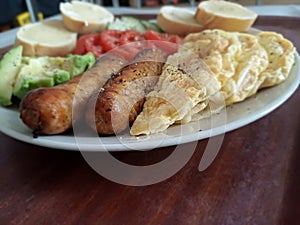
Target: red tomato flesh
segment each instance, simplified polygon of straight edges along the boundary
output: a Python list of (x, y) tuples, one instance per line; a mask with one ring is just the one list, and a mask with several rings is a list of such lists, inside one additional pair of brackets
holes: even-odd
[[(169, 54), (176, 52), (179, 44), (181, 44), (183, 39), (177, 35), (172, 34), (160, 33), (150, 30), (146, 30), (144, 34), (134, 30), (118, 31), (120, 30), (106, 30), (98, 34), (91, 34), (83, 35), (78, 39), (77, 43), (76, 48), (73, 52), (75, 54), (86, 54), (87, 52), (91, 52), (95, 55), (96, 59), (106, 52), (110, 51), (113, 49), (117, 52), (122, 55), (129, 60), (138, 52), (144, 48), (155, 47), (160, 48), (164, 50)], [(125, 46), (130, 43), (135, 43), (137, 44), (132, 44)], [(121, 48), (118, 46), (124, 46)]]
[(120, 45), (120, 39), (122, 32), (123, 31), (115, 30), (104, 30), (100, 35), (100, 42), (104, 50), (105, 51), (109, 51), (114, 48)]

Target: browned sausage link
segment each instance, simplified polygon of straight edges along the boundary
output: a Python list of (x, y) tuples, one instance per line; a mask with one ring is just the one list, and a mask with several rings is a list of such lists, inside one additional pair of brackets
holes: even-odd
[(89, 100), (87, 104), (86, 120), (89, 125), (100, 134), (106, 135), (119, 133), (125, 130), (129, 124), (133, 122), (142, 109), (144, 98), (149, 91), (152, 90), (162, 70), (163, 65), (166, 59), (166, 55), (162, 50), (154, 49), (143, 49), (135, 58), (135, 62), (129, 65), (124, 68), (110, 79), (99, 94), (94, 94)]
[[(111, 74), (115, 73), (121, 69), (127, 63), (123, 57), (115, 54), (107, 54), (100, 58), (99, 58), (93, 67), (81, 75), (76, 76), (68, 82), (54, 87), (37, 89), (27, 94), (22, 100), (20, 104), (20, 117), (24, 123), (33, 130), (34, 135), (43, 134), (56, 134), (64, 132), (72, 127), (72, 119), (76, 121), (83, 115), (84, 106), (88, 98), (95, 92), (99, 91), (106, 82), (110, 78)], [(76, 118), (72, 118), (73, 115), (72, 110), (73, 108), (76, 112)], [(76, 92), (76, 100), (74, 98)]]

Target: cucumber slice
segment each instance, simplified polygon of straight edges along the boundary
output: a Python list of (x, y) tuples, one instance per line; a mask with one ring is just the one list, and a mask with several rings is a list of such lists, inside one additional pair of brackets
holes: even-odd
[(119, 19), (118, 17), (114, 22), (108, 24), (108, 29), (113, 29), (122, 31), (129, 30), (135, 30), (143, 33), (146, 30), (144, 26), (141, 22), (142, 21), (134, 17), (127, 16), (123, 16)]
[(161, 29), (156, 23), (148, 21), (149, 20), (143, 20), (139, 21), (144, 25), (145, 30), (149, 29), (154, 31), (159, 32), (161, 33), (162, 31)]
[(129, 28), (130, 29), (138, 31), (143, 33), (146, 30), (143, 24), (140, 19), (133, 17), (127, 16), (123, 16), (122, 19), (124, 22)]
[(127, 27), (123, 24), (125, 23), (121, 20), (122, 19), (116, 18), (114, 22), (108, 24), (107, 29), (112, 30), (118, 30), (123, 31), (127, 29)]
[(158, 32), (162, 32), (161, 28), (155, 23), (147, 20), (139, 19), (134, 17), (128, 16), (123, 16), (121, 17), (116, 19), (114, 22), (110, 23), (109, 24), (107, 28), (113, 30), (111, 29), (123, 31), (128, 30), (135, 30), (143, 33), (148, 29)]

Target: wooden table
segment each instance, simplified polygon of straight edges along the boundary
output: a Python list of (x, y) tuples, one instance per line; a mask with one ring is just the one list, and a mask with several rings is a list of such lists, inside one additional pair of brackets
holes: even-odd
[[(160, 183), (142, 187), (126, 186), (112, 182), (98, 175), (85, 161), (80, 152), (49, 149), (20, 142), (0, 133), (0, 224), (81, 224), (121, 225), (144, 225), (148, 224), (161, 225), (186, 225), (190, 224), (213, 225), (242, 225), (268, 225), (299, 224), (300, 206), (300, 136), (300, 91), (298, 90), (291, 98), (276, 110), (259, 120), (236, 130), (226, 133), (221, 149), (212, 165), (206, 171), (198, 172), (198, 165), (208, 140), (202, 140), (197, 143), (197, 149), (188, 163), (175, 175)], [(300, 18), (270, 17), (260, 17), (255, 24), (256, 28), (279, 31), (295, 43), (296, 47), (300, 50), (300, 27)], [(173, 147), (166, 147), (144, 152), (121, 152), (112, 154), (118, 159), (137, 165), (147, 165), (162, 160), (172, 152)]]

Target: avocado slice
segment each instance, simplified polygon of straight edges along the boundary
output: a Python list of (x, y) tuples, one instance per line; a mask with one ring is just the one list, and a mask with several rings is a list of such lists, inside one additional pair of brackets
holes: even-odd
[(40, 57), (23, 57), (20, 70), (16, 78), (15, 84), (13, 90), (13, 95), (20, 99), (22, 99), (28, 91), (41, 87), (51, 87), (68, 81), (72, 78), (82, 73), (86, 70), (90, 68), (95, 63), (96, 59), (92, 53), (88, 53), (85, 55), (73, 55), (71, 54), (66, 57), (50, 57), (46, 56)]
[(37, 57), (27, 56), (22, 56), (23, 48), (21, 45), (13, 48), (6, 53), (4, 55), (0, 62), (0, 105), (7, 106), (12, 105), (12, 96), (15, 96), (21, 100), (27, 92), (33, 89), (41, 87), (51, 87), (68, 81), (72, 78), (82, 73), (93, 66), (96, 60), (96, 59), (92, 53), (88, 53), (84, 55), (76, 55), (70, 54), (66, 57), (55, 57), (41, 56)]
[(4, 106), (8, 106), (12, 104), (11, 100), (15, 79), (17, 75), (21, 65), (23, 47), (21, 45), (16, 47), (15, 47), (10, 50), (6, 53), (4, 55), (0, 62), (0, 104)]
[(67, 55), (67, 60), (69, 60), (69, 62), (64, 64), (63, 66), (64, 70), (69, 71), (71, 76), (72, 77), (82, 73), (93, 66), (96, 60), (95, 56), (91, 53), (90, 52), (83, 55), (77, 55), (71, 54)]

